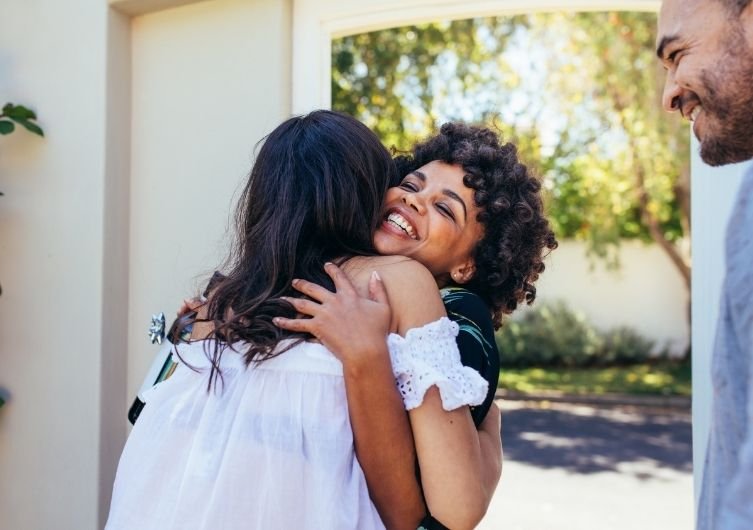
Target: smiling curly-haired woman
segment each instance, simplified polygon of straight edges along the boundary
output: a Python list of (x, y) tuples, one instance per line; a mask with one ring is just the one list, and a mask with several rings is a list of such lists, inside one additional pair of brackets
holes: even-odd
[(500, 327), (502, 315), (512, 313), (521, 302), (532, 303), (536, 296), (535, 282), (545, 267), (543, 260), (547, 253), (557, 247), (555, 236), (544, 213), (540, 182), (518, 158), (517, 148), (511, 143), (501, 144), (498, 134), (488, 128), (457, 123), (446, 123), (438, 134), (414, 146), (410, 154), (397, 156), (398, 175), (405, 176), (432, 161), (441, 161), (447, 164), (461, 166), (465, 174), (463, 181), (466, 186), (474, 190), (474, 202), (479, 209), (478, 220), (483, 228), (483, 237), (474, 250), (475, 273), (461, 285), (481, 297), (492, 310), (495, 327)]

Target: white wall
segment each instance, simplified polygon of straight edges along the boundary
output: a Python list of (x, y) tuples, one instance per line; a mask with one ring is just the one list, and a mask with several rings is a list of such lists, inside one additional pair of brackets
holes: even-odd
[(101, 0), (80, 1), (74, 10), (68, 2), (37, 0), (33, 2), (0, 2), (0, 102), (25, 103), (36, 110), (47, 135), (44, 140), (21, 131), (0, 139), (0, 205), (0, 281), (4, 287), (0, 302), (0, 385), (10, 392), (10, 401), (0, 411), (0, 525), (4, 529), (93, 529), (97, 526), (100, 352), (102, 327), (105, 134), (105, 67), (107, 8)]
[(686, 317), (688, 293), (681, 277), (663, 251), (656, 245), (648, 245), (635, 241), (624, 242), (620, 249), (621, 268), (611, 271), (601, 262), (591, 262), (586, 255), (586, 244), (573, 241), (562, 241), (557, 249), (547, 258), (545, 271), (537, 284), (537, 300), (533, 308), (542, 302), (560, 299), (566, 301), (569, 307), (583, 312), (594, 325), (603, 330), (619, 326), (629, 326), (656, 342), (657, 348), (669, 347), (671, 352), (676, 355), (683, 354), (688, 345), (690, 336), (689, 324)]
[(0, 102), (25, 103), (37, 110), (48, 137), (40, 139), (22, 131), (0, 140), (0, 229), (0, 384), (11, 398), (0, 411), (0, 527), (4, 530), (89, 530), (103, 527), (114, 470), (127, 433), (125, 411), (153, 351), (146, 341), (145, 326), (151, 311), (174, 309), (180, 297), (192, 291), (193, 277), (219, 260), (232, 194), (250, 167), (253, 144), (290, 113), (290, 2), (275, 0), (220, 0), (196, 3), (133, 19), (129, 16), (192, 2), (187, 0), (0, 1)]
[(133, 18), (132, 32), (133, 50), (130, 264), (128, 396), (133, 398), (157, 349), (146, 338), (151, 314), (162, 310), (171, 318), (181, 300), (196, 293), (197, 284), (225, 257), (226, 243), (225, 234), (232, 211), (233, 200), (250, 169), (254, 146), (290, 112), (290, 15), (285, 3), (274, 0), (215, 0)]

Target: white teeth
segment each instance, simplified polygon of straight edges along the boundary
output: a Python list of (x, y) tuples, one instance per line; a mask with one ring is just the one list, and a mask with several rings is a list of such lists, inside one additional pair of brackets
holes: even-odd
[(695, 121), (699, 115), (702, 110), (701, 106), (699, 105), (700, 106), (696, 106), (690, 114), (689, 119), (690, 117), (690, 121)]
[(391, 212), (387, 217), (387, 221), (406, 232), (412, 239), (417, 239), (417, 236), (413, 227), (403, 216), (395, 212)]

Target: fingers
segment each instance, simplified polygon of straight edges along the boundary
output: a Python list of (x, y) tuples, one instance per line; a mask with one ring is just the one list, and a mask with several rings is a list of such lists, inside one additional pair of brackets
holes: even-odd
[(352, 283), (345, 273), (336, 265), (328, 262), (324, 266), (325, 271), (332, 279), (335, 285), (336, 291), (341, 294), (350, 295), (355, 294), (356, 291)]
[(319, 302), (325, 302), (333, 297), (335, 294), (324, 287), (308, 281), (300, 279), (293, 279), (292, 284), (293, 288), (302, 293)]
[(193, 298), (188, 298), (183, 300), (182, 304), (177, 311), (177, 315), (180, 317), (192, 312), (196, 312), (206, 301), (206, 299), (195, 297)]
[(299, 313), (310, 316), (315, 316), (317, 310), (321, 308), (321, 304), (308, 300), (299, 298), (285, 297), (281, 298), (286, 301), (292, 305)]
[(389, 304), (388, 296), (381, 278), (377, 272), (373, 271), (369, 281), (368, 289), (369, 291), (369, 298), (373, 301), (386, 304)]
[(289, 319), (282, 317), (273, 317), (273, 322), (276, 326), (290, 331), (308, 333), (315, 335), (315, 324), (313, 319)]

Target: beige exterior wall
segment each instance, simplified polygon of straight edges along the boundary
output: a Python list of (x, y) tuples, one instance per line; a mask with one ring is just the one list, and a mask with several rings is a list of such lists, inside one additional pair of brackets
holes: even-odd
[(212, 267), (221, 257), (231, 197), (250, 167), (254, 143), (290, 113), (290, 2), (275, 0), (218, 0), (196, 3), (180, 0), (111, 1), (81, 0), (75, 2), (43, 0), (0, 2), (0, 104), (10, 101), (34, 107), (47, 134), (45, 140), (20, 131), (0, 141), (0, 234), (0, 386), (11, 398), (0, 411), (0, 528), (11, 530), (82, 530), (102, 528), (115, 467), (127, 433), (125, 412), (152, 352), (144, 334), (150, 311), (173, 309), (182, 296), (193, 291), (196, 274)]
[(686, 317), (688, 293), (681, 277), (663, 251), (657, 245), (648, 245), (638, 242), (624, 242), (620, 248), (620, 269), (610, 270), (601, 262), (591, 262), (586, 254), (587, 249), (584, 243), (564, 240), (546, 261), (546, 269), (537, 285), (537, 301), (534, 306), (541, 302), (560, 299), (566, 301), (569, 307), (583, 312), (594, 325), (603, 330), (619, 326), (629, 326), (656, 342), (657, 350), (668, 347), (675, 356), (683, 354), (688, 345), (690, 336), (689, 324)]
[(21, 131), (0, 139), (0, 209), (0, 280), (4, 288), (0, 301), (0, 385), (10, 393), (10, 402), (0, 409), (0, 526), (5, 529), (93, 529), (97, 526), (99, 419), (100, 344), (102, 331), (105, 132), (105, 65), (107, 6), (99, 1), (80, 2), (77, 9), (57, 0), (42, 0), (32, 3), (3, 1), (0, 5), (0, 100), (28, 104), (37, 110), (48, 137), (41, 139)]
[(133, 54), (130, 255), (128, 396), (135, 394), (156, 351), (148, 342), (147, 331), (151, 314), (160, 311), (173, 315), (181, 299), (196, 293), (197, 285), (223, 260), (226, 249), (225, 233), (232, 220), (232, 204), (251, 167), (254, 146), (290, 113), (289, 14), (277, 0), (215, 0), (137, 17), (132, 24)]

